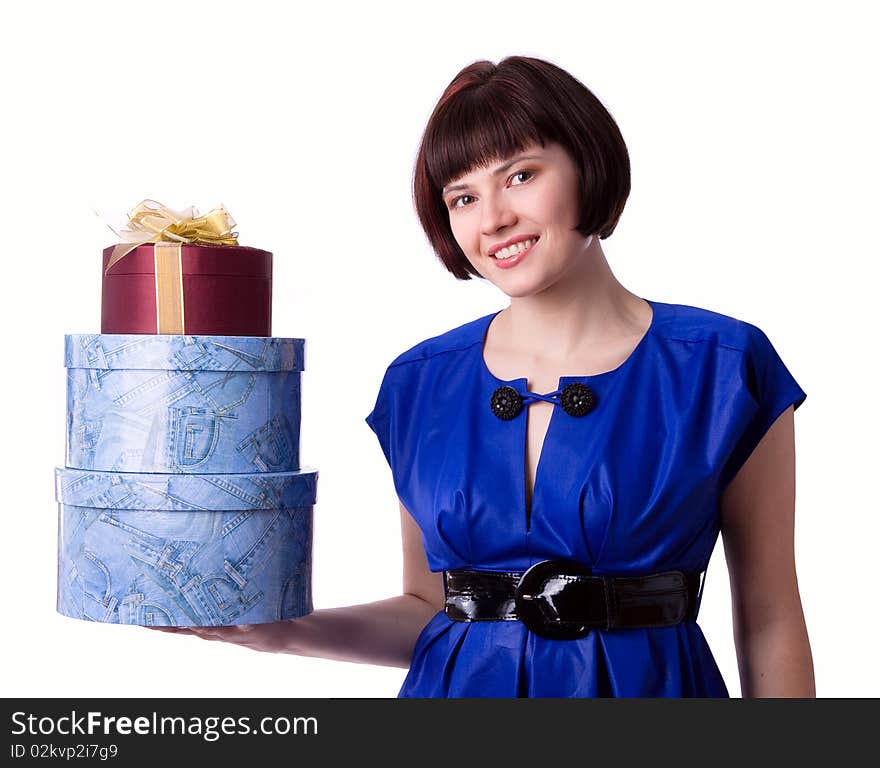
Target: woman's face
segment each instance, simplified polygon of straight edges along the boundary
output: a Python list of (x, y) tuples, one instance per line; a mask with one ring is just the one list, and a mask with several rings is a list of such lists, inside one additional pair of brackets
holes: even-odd
[[(582, 256), (592, 239), (583, 237), (575, 228), (579, 219), (577, 169), (567, 151), (559, 144), (548, 142), (545, 147), (536, 144), (511, 157), (493, 164), (488, 168), (477, 168), (450, 183), (443, 191), (443, 199), (448, 211), (451, 228), (457, 242), (476, 271), (512, 297), (528, 296), (548, 288), (583, 260)], [(525, 252), (517, 253), (515, 248), (497, 256), (510, 255), (506, 260), (492, 254), (501, 243), (528, 240)]]

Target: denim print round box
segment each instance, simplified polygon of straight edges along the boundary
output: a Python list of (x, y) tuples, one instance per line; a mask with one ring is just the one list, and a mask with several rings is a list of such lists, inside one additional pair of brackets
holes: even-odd
[(58, 578), (57, 609), (64, 616), (100, 622), (139, 625), (192, 626), (253, 624), (298, 618), (313, 611), (311, 591), (312, 513), (316, 497), (317, 471), (307, 470), (289, 473), (199, 474), (122, 473), (56, 468), (56, 497), (59, 502)]
[(304, 339), (268, 337), (98, 334), (65, 335), (65, 364), (67, 368), (67, 467), (117, 472), (216, 473), (291, 472), (300, 469), (301, 373), (304, 368)]

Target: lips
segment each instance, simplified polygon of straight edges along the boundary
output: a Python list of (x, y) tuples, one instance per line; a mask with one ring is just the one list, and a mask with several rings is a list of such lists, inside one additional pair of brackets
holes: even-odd
[(489, 249), (488, 254), (490, 257), (494, 257), (497, 252), (503, 249), (527, 240), (533, 240), (537, 241), (539, 237), (537, 234), (527, 234), (513, 237), (508, 240), (498, 244), (494, 245)]
[(525, 250), (514, 254), (506, 258), (490, 257), (495, 267), (503, 270), (507, 270), (513, 268), (529, 257), (539, 240), (535, 239), (532, 245)]

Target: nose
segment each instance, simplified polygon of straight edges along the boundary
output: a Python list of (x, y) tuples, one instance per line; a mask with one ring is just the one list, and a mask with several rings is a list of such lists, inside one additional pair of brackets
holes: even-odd
[(517, 220), (514, 212), (505, 200), (503, 195), (488, 194), (484, 197), (481, 209), (481, 225), (482, 233), (486, 236), (492, 236), (500, 229), (513, 225)]

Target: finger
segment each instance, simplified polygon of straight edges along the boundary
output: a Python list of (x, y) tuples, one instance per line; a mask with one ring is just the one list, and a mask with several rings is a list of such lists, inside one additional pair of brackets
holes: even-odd
[(199, 633), (207, 633), (230, 638), (233, 638), (252, 631), (257, 625), (218, 625), (214, 626), (205, 626), (193, 627), (192, 630)]
[(207, 628), (209, 630), (214, 628), (189, 627), (187, 626), (153, 626), (145, 628), (169, 633), (199, 635), (200, 637)]
[(225, 626), (220, 625), (216, 626), (162, 627), (158, 626), (145, 628), (174, 633), (194, 635), (205, 640), (240, 643), (244, 640), (244, 636), (249, 635), (257, 625), (237, 625)]
[(221, 626), (213, 626), (195, 627), (191, 629), (193, 633), (205, 639), (237, 643), (241, 641), (243, 633), (239, 631), (239, 626)]

